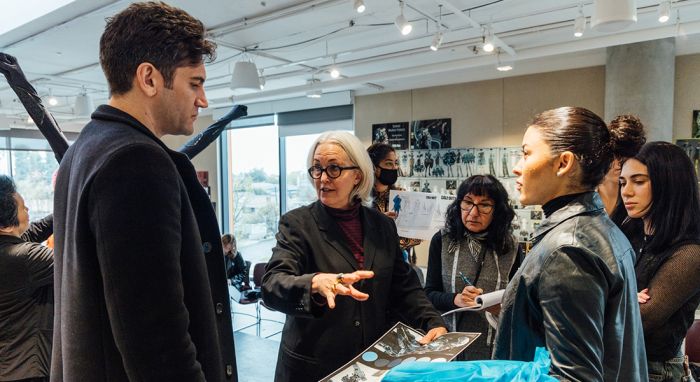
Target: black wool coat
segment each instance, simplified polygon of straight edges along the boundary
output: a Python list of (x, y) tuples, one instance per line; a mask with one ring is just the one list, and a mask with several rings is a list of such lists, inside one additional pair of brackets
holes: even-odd
[(303, 382), (319, 380), (352, 359), (375, 341), (394, 324), (389, 317), (398, 317), (407, 325), (427, 331), (433, 328), (447, 326), (427, 298), (414, 271), (403, 259), (394, 222), (376, 209), (364, 207), (360, 209), (366, 270), (374, 271), (375, 277), (353, 284), (357, 289), (370, 295), (368, 301), (357, 301), (347, 296), (337, 296), (335, 309), (331, 309), (314, 301), (326, 301), (311, 294), (311, 281), (315, 273), (350, 273), (358, 270), (358, 264), (346, 242), (339, 226), (319, 201), (291, 211), (280, 218), (277, 243), (263, 279), (262, 293), (264, 301), (275, 309), (287, 314), (278, 357), (275, 381)]
[(236, 370), (228, 292), (218, 225), (208, 196), (197, 180), (195, 169), (185, 155), (170, 150), (144, 126), (129, 115), (110, 106), (102, 105), (97, 109), (77, 140), (68, 150), (59, 167), (54, 203), (55, 253), (55, 316), (51, 381), (236, 381)]

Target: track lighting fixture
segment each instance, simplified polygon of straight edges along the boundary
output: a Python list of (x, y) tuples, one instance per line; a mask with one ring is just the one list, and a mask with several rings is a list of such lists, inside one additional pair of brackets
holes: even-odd
[(259, 76), (260, 90), (264, 90), (264, 85), (265, 87), (266, 81), (263, 72), (264, 69), (260, 69), (259, 73), (261, 74)]
[(670, 18), (670, 13), (671, 9), (670, 2), (668, 1), (664, 1), (659, 4), (658, 9), (658, 21), (661, 23), (666, 23)]
[(437, 51), (440, 47), (442, 43), (443, 37), (443, 33), (439, 31), (434, 35), (434, 36), (431, 43), (430, 48), (433, 51)]
[(321, 81), (317, 79), (313, 77), (307, 81), (307, 83), (311, 89), (306, 92), (306, 97), (311, 98), (321, 98), (322, 92), (321, 88), (320, 87), (316, 87), (320, 82)]
[(48, 102), (49, 106), (55, 106), (59, 104), (58, 99), (54, 96), (52, 95), (52, 91), (53, 90), (49, 89), (49, 94), (47, 100), (47, 104)]
[(443, 38), (443, 34), (441, 30), (441, 19), (442, 15), (441, 12), (442, 4), (440, 4), (439, 7), (439, 19), (437, 23), (437, 31), (433, 38), (431, 43), (430, 48), (433, 51), (437, 51), (440, 47), (442, 43)]
[(574, 37), (578, 38), (583, 36), (586, 26), (586, 19), (584, 15), (582, 10), (582, 6), (579, 6), (579, 13), (575, 20), (574, 25)]
[(329, 72), (330, 76), (334, 79), (336, 79), (340, 77), (340, 73), (338, 67), (337, 69), (336, 62), (337, 56), (335, 55), (332, 56), (333, 63), (331, 67)]
[(404, 15), (404, 5), (403, 1), (399, 1), (400, 7), (400, 13), (395, 20), (395, 24), (397, 28), (398, 28), (402, 35), (407, 35), (411, 33), (412, 29), (412, 24), (408, 22)]
[(493, 52), (495, 48), (492, 37), (490, 35), (486, 35), (481, 38), (483, 42), (482, 47), (483, 51), (488, 53)]
[(363, 13), (366, 9), (366, 7), (363, 0), (354, 0), (353, 4), (354, 8), (357, 13)]

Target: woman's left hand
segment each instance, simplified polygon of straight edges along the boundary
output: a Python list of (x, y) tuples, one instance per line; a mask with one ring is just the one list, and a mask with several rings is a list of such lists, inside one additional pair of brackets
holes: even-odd
[(444, 327), (438, 327), (432, 329), (428, 331), (426, 335), (417, 341), (421, 344), (425, 345), (429, 343), (448, 332), (446, 328)]
[(648, 288), (646, 288), (639, 292), (638, 293), (638, 302), (641, 304), (647, 303), (650, 298), (650, 295), (647, 293), (649, 292)]

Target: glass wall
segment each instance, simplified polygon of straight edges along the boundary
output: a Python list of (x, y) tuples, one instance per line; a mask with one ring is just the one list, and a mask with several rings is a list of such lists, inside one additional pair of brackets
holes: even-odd
[(237, 247), (245, 259), (254, 264), (268, 260), (275, 242), (274, 238), (279, 220), (280, 202), (279, 176), (280, 172), (278, 130), (276, 125), (263, 126), (227, 130), (229, 191), (228, 195), (228, 213), (229, 227), (233, 227), (233, 233), (237, 240)]
[[(53, 212), (53, 176), (58, 168), (58, 163), (45, 138), (36, 130), (12, 129), (0, 131), (0, 174), (11, 176), (15, 181), (18, 191), (23, 196), (26, 205), (29, 209), (30, 219), (32, 221), (40, 219)], [(64, 133), (70, 141), (77, 138), (77, 133)]]

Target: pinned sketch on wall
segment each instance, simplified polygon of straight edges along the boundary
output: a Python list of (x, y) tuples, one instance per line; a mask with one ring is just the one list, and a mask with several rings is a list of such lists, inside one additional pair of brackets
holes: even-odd
[(388, 144), (394, 148), (394, 149), (401, 150), (407, 149), (409, 145), (409, 122), (394, 122), (395, 123), (372, 124), (372, 143), (383, 143)]
[(451, 147), (451, 121), (450, 117), (445, 119), (422, 120), (412, 121), (411, 126), (411, 149), (442, 149)]
[[(444, 219), (446, 210), (450, 203), (455, 199), (455, 195), (447, 195), (435, 193), (391, 190), (389, 196), (391, 211), (397, 212), (396, 222), (398, 234), (402, 237), (429, 240), (431, 239), (433, 235), (443, 227), (445, 223)], [(427, 188), (430, 189), (430, 184), (426, 181), (422, 186), (420, 181), (416, 181), (416, 185), (412, 184), (411, 189), (423, 189), (427, 183)]]
[(499, 164), (500, 162), (500, 171), (498, 175), (499, 177), (504, 178), (514, 177), (513, 168), (517, 165), (519, 161), (522, 156), (522, 149), (518, 148), (508, 147), (509, 148), (504, 147), (499, 149), (500, 157)]
[(683, 149), (691, 160), (697, 176), (700, 178), (700, 139), (680, 139), (675, 142), (679, 146)]
[(694, 138), (700, 138), (700, 110), (693, 110), (692, 123), (692, 133), (691, 137)]
[(373, 344), (352, 360), (320, 381), (321, 382), (340, 382), (381, 381), (382, 377), (391, 369), (401, 364), (413, 362), (447, 362), (453, 359), (463, 351), (479, 337), (481, 333), (454, 332), (445, 334), (426, 345), (422, 345), (417, 341), (423, 337), (422, 333), (402, 323), (398, 322)]

